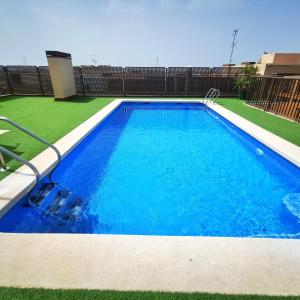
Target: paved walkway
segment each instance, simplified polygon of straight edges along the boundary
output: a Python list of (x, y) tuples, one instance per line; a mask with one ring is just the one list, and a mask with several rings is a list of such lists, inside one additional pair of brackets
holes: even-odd
[(169, 291), (235, 293), (248, 294), (292, 295), (300, 295), (300, 240), (232, 238), (195, 237), (180, 237), (105, 235), (37, 234), (0, 234), (0, 286), (60, 288), (75, 288), (129, 290), (158, 290)]

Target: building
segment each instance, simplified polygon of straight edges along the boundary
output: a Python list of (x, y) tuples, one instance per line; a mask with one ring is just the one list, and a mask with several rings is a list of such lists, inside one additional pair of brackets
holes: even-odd
[(258, 61), (256, 65), (259, 68), (258, 72), (260, 75), (264, 75), (289, 76), (300, 75), (300, 53), (264, 53)]
[(223, 64), (223, 68), (231, 68), (232, 71), (236, 69), (246, 67), (244, 66), (249, 65), (258, 66), (258, 75), (275, 76), (280, 76), (278, 77), (287, 76), (300, 76), (300, 53), (264, 53), (257, 62), (250, 61), (244, 62), (238, 65), (236, 64)]

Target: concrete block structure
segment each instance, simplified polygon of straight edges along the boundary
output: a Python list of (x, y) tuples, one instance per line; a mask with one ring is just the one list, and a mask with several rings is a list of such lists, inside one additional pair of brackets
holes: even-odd
[(55, 100), (65, 100), (71, 97), (76, 95), (76, 91), (75, 82), (72, 63), (71, 54), (57, 51), (46, 51), (46, 55), (47, 57), (50, 75), (54, 93)]
[(259, 67), (258, 73), (261, 75), (291, 76), (296, 75), (300, 75), (300, 53), (264, 53), (258, 61), (256, 65)]

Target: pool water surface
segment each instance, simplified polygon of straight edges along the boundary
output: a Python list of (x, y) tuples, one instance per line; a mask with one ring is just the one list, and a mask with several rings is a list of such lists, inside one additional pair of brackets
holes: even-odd
[(287, 208), (283, 201), (287, 195), (300, 192), (300, 172), (298, 168), (202, 104), (164, 103), (123, 103), (65, 158), (52, 177), (62, 186), (68, 189), (77, 198), (78, 206), (76, 217), (66, 222), (63, 213), (53, 217), (45, 212), (51, 203), (51, 195), (44, 200), (43, 210), (32, 207), (24, 207), (25, 198), (9, 211), (0, 221), (0, 231), (9, 232), (57, 232), (113, 234), (169, 235), (249, 237), (247, 236), (299, 238), (300, 226), (297, 218)]

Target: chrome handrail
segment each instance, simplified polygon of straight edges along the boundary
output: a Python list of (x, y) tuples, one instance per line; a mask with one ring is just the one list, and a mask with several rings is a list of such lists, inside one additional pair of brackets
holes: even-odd
[(216, 98), (217, 99), (220, 95), (220, 90), (216, 89), (215, 88), (215, 92), (216, 92), (213, 99), (213, 101), (214, 103)]
[(0, 152), (1, 152), (11, 157), (12, 158), (17, 160), (30, 168), (33, 172), (35, 176), (35, 184), (33, 188), (32, 189), (34, 188), (39, 181), (40, 179), (40, 174), (36, 167), (33, 164), (26, 160), (14, 153), (7, 149), (2, 146), (0, 146)]
[(50, 181), (52, 181), (51, 176), (55, 169), (59, 164), (61, 161), (61, 155), (58, 149), (52, 144), (48, 142), (42, 138), (38, 136), (29, 130), (22, 126), (10, 119), (6, 117), (0, 116), (0, 121), (3, 121), (8, 123), (12, 125), (32, 137), (51, 148), (55, 151), (58, 158), (57, 162), (55, 166), (50, 173), (49, 176)]
[(12, 158), (17, 160), (30, 168), (33, 172), (35, 176), (35, 182), (31, 189), (29, 191), (27, 195), (27, 200), (29, 205), (34, 206), (30, 199), (30, 193), (37, 185), (40, 180), (41, 177), (39, 172), (38, 170), (33, 164), (26, 160), (14, 153), (10, 151), (2, 146), (0, 146), (0, 152), (1, 152), (11, 157)]
[(212, 102), (215, 103), (215, 99), (219, 98), (220, 92), (219, 90), (214, 88), (210, 88), (205, 96), (204, 101), (204, 103)]
[(206, 94), (204, 98), (206, 101), (206, 99), (210, 99), (211, 95), (214, 91), (214, 88), (210, 88)]

